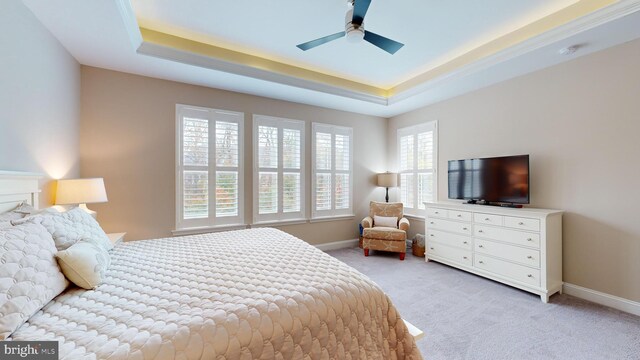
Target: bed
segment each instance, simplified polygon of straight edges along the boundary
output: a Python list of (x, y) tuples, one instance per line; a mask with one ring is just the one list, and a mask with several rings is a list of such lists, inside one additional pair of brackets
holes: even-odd
[(120, 244), (110, 251), (111, 261), (103, 283), (91, 291), (71, 286), (48, 303), (10, 336), (9, 340), (59, 340), (60, 359), (379, 359), (421, 359), (414, 340), (389, 298), (376, 284), (352, 268), (299, 239), (275, 229), (260, 228), (220, 233), (139, 241)]

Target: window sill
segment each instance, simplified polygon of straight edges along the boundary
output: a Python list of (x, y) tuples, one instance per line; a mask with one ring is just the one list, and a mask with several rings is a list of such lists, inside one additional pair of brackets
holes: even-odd
[(321, 217), (313, 218), (308, 221), (311, 223), (326, 222), (333, 221), (350, 220), (355, 218), (355, 215), (352, 214), (350, 215), (333, 216)]
[(425, 219), (425, 217), (424, 216), (416, 215), (404, 214), (404, 217), (410, 220), (415, 220), (424, 221)]
[(224, 225), (201, 227), (188, 228), (172, 230), (173, 236), (182, 236), (200, 234), (216, 232), (235, 230), (247, 229), (249, 225), (243, 224), (238, 224), (234, 225)]
[(257, 222), (250, 225), (251, 228), (265, 227), (276, 226), (281, 226), (294, 225), (305, 224), (309, 221), (306, 219), (288, 219), (286, 220), (281, 220), (267, 221)]

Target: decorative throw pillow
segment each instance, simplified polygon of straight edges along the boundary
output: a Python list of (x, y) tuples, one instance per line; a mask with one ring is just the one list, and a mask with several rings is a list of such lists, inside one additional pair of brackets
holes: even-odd
[(397, 228), (398, 221), (398, 217), (385, 217), (374, 215), (374, 227), (379, 227), (377, 226), (384, 227), (388, 227)]
[(24, 202), (20, 204), (15, 208), (9, 211), (2, 213), (0, 213), (0, 223), (3, 222), (7, 222), (24, 218), (28, 213), (23, 212), (27, 210), (28, 210), (27, 206), (32, 208), (33, 209), (30, 205), (24, 203)]
[(0, 230), (0, 340), (4, 340), (27, 320), (66, 288), (68, 283), (55, 260), (56, 247), (49, 232), (43, 226), (36, 224), (27, 223)]
[(12, 211), (18, 213), (25, 215), (29, 215), (38, 212), (35, 208), (26, 202), (22, 202), (19, 206)]
[(106, 271), (110, 265), (111, 261), (108, 251), (91, 240), (85, 240), (83, 239), (63, 251), (59, 251), (56, 255), (58, 262), (65, 276), (72, 282), (78, 286), (87, 289), (92, 289), (98, 286), (103, 281)]
[(45, 227), (51, 234), (55, 242), (56, 248), (60, 251), (65, 250), (82, 239), (87, 239), (92, 241), (103, 248), (108, 251), (112, 249), (113, 245), (104, 231), (93, 217), (85, 211), (80, 208), (75, 208), (66, 212), (60, 213), (49, 213), (36, 216), (29, 218), (28, 222), (38, 223)]

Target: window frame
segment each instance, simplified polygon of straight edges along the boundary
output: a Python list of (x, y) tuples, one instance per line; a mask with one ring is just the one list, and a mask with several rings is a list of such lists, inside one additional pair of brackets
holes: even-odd
[[(257, 225), (284, 222), (306, 221), (306, 131), (306, 122), (304, 121), (263, 115), (253, 114), (253, 128), (252, 132), (253, 140), (253, 224)], [(278, 128), (278, 149), (277, 168), (261, 168), (259, 165), (259, 143), (258, 132), (259, 126), (269, 126)], [(268, 214), (259, 214), (259, 176), (261, 171), (272, 172), (277, 172), (278, 186), (277, 212)], [(283, 139), (284, 129), (300, 130), (300, 169), (284, 168), (284, 146)], [(300, 173), (300, 211), (296, 212), (284, 212), (284, 173)]]
[[(311, 135), (312, 141), (312, 152), (311, 156), (312, 166), (311, 197), (311, 220), (317, 220), (340, 217), (350, 217), (355, 216), (353, 208), (354, 200), (354, 181), (353, 166), (354, 160), (353, 156), (354, 150), (354, 137), (353, 128), (322, 123), (313, 122)], [(331, 170), (318, 170), (316, 162), (316, 134), (319, 132), (331, 134)], [(316, 182), (318, 173), (327, 173), (331, 174), (331, 209), (327, 210), (316, 210)], [(349, 174), (349, 208), (345, 209), (335, 209), (335, 183), (336, 174)], [(349, 139), (349, 170), (336, 170), (336, 158), (335, 139), (336, 135), (346, 135)]]
[[(244, 225), (244, 178), (245, 174), (244, 163), (244, 113), (182, 104), (176, 104), (176, 158), (175, 167), (176, 183), (175, 187), (176, 191), (176, 213), (175, 232), (187, 231), (197, 229), (235, 226)], [(208, 205), (209, 217), (196, 219), (184, 219), (183, 186), (183, 172), (193, 167), (206, 168), (208, 175)], [(192, 166), (183, 164), (183, 117), (192, 117), (208, 121), (208, 165)], [(216, 125), (217, 121), (226, 122), (236, 122), (238, 126), (238, 162), (237, 167), (228, 167), (216, 166)], [(233, 171), (238, 173), (238, 214), (234, 216), (216, 216), (216, 175), (218, 171)], [(224, 116), (236, 119), (220, 118)]]
[[(413, 191), (413, 200), (416, 207), (408, 208), (404, 203), (403, 206), (405, 215), (416, 217), (424, 217), (426, 214), (426, 209), (420, 199), (418, 191), (419, 178), (419, 174), (433, 173), (433, 202), (438, 202), (438, 121), (435, 120), (427, 122), (397, 129), (397, 135), (396, 139), (398, 172), (399, 180), (403, 174), (412, 174), (414, 178)], [(433, 170), (422, 170), (418, 169), (418, 134), (433, 131)], [(402, 170), (401, 145), (401, 138), (409, 135), (413, 136), (413, 165), (411, 170)], [(402, 201), (401, 191), (403, 191), (401, 187), (401, 179), (398, 186), (398, 201)]]

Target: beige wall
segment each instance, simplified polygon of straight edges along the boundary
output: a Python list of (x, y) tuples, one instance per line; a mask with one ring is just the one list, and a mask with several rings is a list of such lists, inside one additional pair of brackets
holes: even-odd
[(0, 170), (24, 171), (43, 173), (47, 179), (43, 180), (41, 202), (42, 206), (51, 204), (53, 182), (49, 178), (75, 177), (79, 175), (79, 154), (78, 135), (80, 111), (80, 66), (76, 61), (19, 0), (2, 0), (0, 4), (0, 108), (2, 112), (0, 119)]
[[(145, 77), (82, 66), (81, 168), (83, 177), (98, 176), (105, 178), (109, 203), (90, 206), (98, 212), (100, 224), (109, 232), (127, 231), (127, 239), (138, 239), (170, 236), (175, 224), (175, 107), (177, 103), (245, 112), (245, 221), (252, 222), (252, 114), (259, 114), (307, 121), (306, 132), (307, 179), (311, 179), (311, 121), (354, 127), (354, 172), (355, 196), (354, 207), (357, 217), (349, 220), (286, 226), (282, 229), (313, 244), (357, 238), (357, 223), (368, 213), (368, 201), (373, 198), (383, 199), (383, 189), (374, 186), (374, 173), (386, 171), (386, 119), (333, 110)], [(307, 193), (310, 194), (310, 182), (306, 181)], [(311, 205), (308, 197), (308, 213)]]
[(396, 157), (396, 132), (398, 128), (430, 120), (439, 120), (439, 200), (447, 200), (447, 161), (452, 159), (519, 154), (531, 154), (531, 207), (565, 209), (563, 225), (564, 281), (640, 302), (640, 222), (637, 209), (640, 199), (640, 40), (628, 43), (405, 114), (390, 119), (388, 129), (390, 165)]

